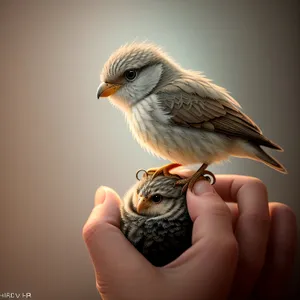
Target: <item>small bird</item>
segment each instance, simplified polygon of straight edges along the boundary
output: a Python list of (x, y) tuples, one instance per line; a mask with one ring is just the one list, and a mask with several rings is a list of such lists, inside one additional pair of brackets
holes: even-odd
[(101, 73), (101, 82), (97, 92), (97, 97), (109, 97), (112, 103), (124, 112), (130, 128), (134, 136), (141, 146), (154, 154), (172, 162), (173, 163), (151, 171), (154, 177), (161, 174), (168, 175), (171, 168), (181, 165), (202, 164), (199, 170), (189, 178), (180, 180), (179, 184), (185, 183), (184, 189), (192, 188), (196, 181), (206, 174), (214, 175), (206, 169), (210, 164), (224, 160), (230, 156), (243, 157), (259, 161), (280, 172), (287, 173), (283, 165), (264, 151), (261, 146), (283, 151), (281, 147), (264, 136), (259, 127), (245, 114), (241, 111), (241, 107), (237, 101), (230, 96), (226, 89), (218, 86), (199, 72), (184, 69), (156, 45), (149, 43), (132, 43), (123, 46), (114, 52), (105, 64)]
[(155, 266), (163, 266), (174, 260), (191, 246), (192, 234), (192, 223), (187, 209), (186, 200), (186, 193), (182, 193), (181, 187), (175, 184), (180, 177), (175, 175), (169, 176), (159, 175), (154, 178), (146, 173), (146, 175), (131, 188), (125, 195), (121, 209), (121, 230), (129, 241)]

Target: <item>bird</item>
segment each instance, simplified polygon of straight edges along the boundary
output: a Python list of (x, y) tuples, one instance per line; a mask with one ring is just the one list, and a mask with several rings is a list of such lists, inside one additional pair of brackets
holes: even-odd
[(97, 91), (97, 98), (109, 98), (110, 102), (124, 113), (130, 129), (134, 137), (143, 148), (155, 155), (171, 162), (161, 167), (147, 170), (155, 177), (161, 174), (169, 175), (172, 168), (184, 165), (201, 164), (200, 168), (191, 177), (179, 180), (178, 184), (185, 183), (182, 190), (192, 189), (197, 180), (201, 179), (205, 174), (213, 177), (213, 184), (215, 180), (214, 174), (207, 170), (208, 165), (226, 160), (231, 156), (251, 159), (261, 162), (282, 173), (288, 173), (281, 163), (266, 152), (262, 147), (267, 147), (279, 151), (284, 151), (280, 146), (263, 135), (261, 130), (250, 117), (243, 112), (241, 106), (229, 93), (226, 89), (217, 85), (200, 72), (183, 68), (166, 52), (162, 48), (155, 44), (147, 42), (133, 42), (122, 46), (113, 52), (104, 65), (100, 75), (100, 84)]
[(143, 178), (136, 182), (125, 195), (120, 209), (121, 213), (121, 217), (120, 228), (124, 235), (143, 256), (154, 266), (161, 267), (166, 265), (178, 257), (191, 246), (192, 240), (192, 221), (189, 215), (186, 202), (186, 193), (182, 193), (180, 185), (175, 185), (180, 177), (176, 175), (169, 176), (159, 175), (154, 178), (145, 171)]

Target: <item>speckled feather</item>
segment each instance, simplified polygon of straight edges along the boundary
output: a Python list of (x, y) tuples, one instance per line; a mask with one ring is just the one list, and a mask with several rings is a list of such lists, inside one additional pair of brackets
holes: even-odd
[[(191, 246), (192, 222), (189, 216), (186, 203), (186, 195), (181, 193), (181, 186), (174, 186), (179, 177), (169, 177), (159, 176), (152, 180), (151, 177), (144, 178), (130, 189), (124, 198), (124, 203), (121, 209), (121, 230), (130, 242), (155, 266), (162, 266), (167, 264), (172, 261)], [(139, 196), (148, 197), (155, 194), (161, 194), (163, 199), (160, 204), (161, 208), (152, 213), (146, 214), (138, 214), (135, 207), (136, 198)]]

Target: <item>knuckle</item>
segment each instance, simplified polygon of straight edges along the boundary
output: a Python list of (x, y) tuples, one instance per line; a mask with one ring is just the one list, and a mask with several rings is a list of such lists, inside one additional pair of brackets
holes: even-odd
[(84, 226), (82, 230), (82, 235), (85, 242), (88, 243), (89, 239), (90, 240), (94, 233), (96, 229), (95, 228), (95, 224), (93, 223), (87, 222)]
[(265, 194), (267, 194), (267, 188), (263, 181), (261, 179), (254, 177), (250, 177), (249, 183), (247, 184), (249, 188), (250, 185), (250, 187), (260, 191)]
[[(228, 207), (224, 201), (221, 201), (221, 200), (218, 195), (214, 193), (208, 192), (209, 193), (204, 193), (202, 196), (201, 202), (205, 205), (202, 206), (202, 209), (206, 210), (208, 213), (219, 216), (227, 216), (231, 215), (230, 211)], [(216, 201), (213, 200), (215, 199)]]
[(100, 220), (93, 220), (91, 221), (86, 223), (83, 228), (82, 231), (82, 235), (84, 240), (87, 245), (91, 244), (90, 243), (94, 238), (97, 232), (97, 239), (99, 234), (100, 237), (102, 235), (98, 233), (101, 232), (104, 228), (102, 227), (105, 227), (105, 223)]
[(105, 281), (102, 280), (98, 278), (98, 274), (96, 274), (96, 288), (102, 297), (106, 296), (109, 292), (110, 288), (109, 289), (109, 284)]
[(287, 205), (283, 203), (277, 202), (273, 202), (273, 205), (276, 205), (276, 209), (280, 214), (284, 214), (285, 215), (291, 219), (296, 220), (296, 215), (294, 211)]
[(230, 211), (228, 207), (224, 202), (225, 205), (221, 204), (223, 205), (217, 204), (213, 205), (213, 208), (212, 213), (217, 216), (224, 217), (232, 216), (231, 215)]
[(99, 206), (95, 206), (92, 210), (92, 211), (89, 218), (83, 227), (82, 232), (82, 234), (84, 241), (88, 241), (94, 234), (99, 226), (101, 222), (101, 218), (99, 216), (99, 210), (102, 208)]
[(246, 213), (242, 213), (239, 217), (239, 222), (240, 226), (243, 226), (240, 228), (258, 228), (264, 232), (266, 231), (264, 230), (269, 230), (270, 225), (271, 221), (271, 218), (269, 214), (263, 214), (259, 212), (244, 212)]

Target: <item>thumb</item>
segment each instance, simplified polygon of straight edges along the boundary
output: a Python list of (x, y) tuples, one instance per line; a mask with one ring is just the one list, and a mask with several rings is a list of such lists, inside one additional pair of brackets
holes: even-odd
[(188, 189), (187, 196), (187, 204), (190, 216), (194, 224), (193, 229), (192, 243), (194, 244), (203, 238), (222, 237), (224, 238), (229, 237), (234, 237), (232, 222), (232, 215), (230, 209), (223, 200), (217, 193), (211, 184), (207, 180), (202, 180), (197, 182), (192, 192)]
[(98, 283), (114, 280), (118, 280), (118, 274), (124, 274), (124, 272), (135, 272), (145, 260), (143, 256), (133, 247), (120, 230), (120, 209), (121, 201), (118, 195), (113, 190), (106, 187), (100, 187), (97, 191), (95, 197), (95, 206), (90, 216), (83, 229), (83, 237), (91, 256), (94, 266)]
[(182, 256), (181, 267), (190, 274), (191, 278), (197, 278), (194, 282), (195, 286), (199, 286), (199, 282), (204, 282), (203, 289), (208, 291), (210, 296), (206, 299), (224, 299), (219, 295), (227, 295), (230, 290), (235, 270), (238, 257), (238, 246), (234, 235), (232, 221), (231, 211), (222, 199), (216, 192), (212, 185), (205, 180), (201, 180), (195, 184), (193, 191), (187, 190), (187, 204), (190, 216), (193, 222), (192, 241), (192, 247), (187, 250)]

